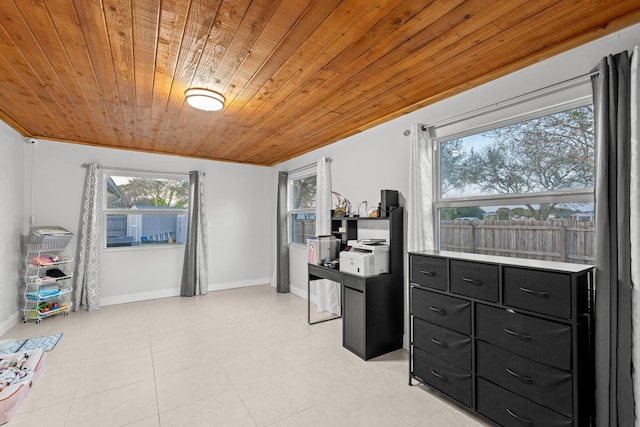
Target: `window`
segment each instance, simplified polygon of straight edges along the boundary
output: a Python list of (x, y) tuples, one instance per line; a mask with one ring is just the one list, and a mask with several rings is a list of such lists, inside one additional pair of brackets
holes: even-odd
[(302, 173), (289, 177), (289, 191), (290, 243), (306, 245), (307, 239), (315, 236), (316, 208), (316, 175), (314, 168), (313, 172)]
[(189, 191), (189, 179), (181, 176), (159, 177), (147, 174), (124, 172), (114, 173), (104, 171), (105, 202), (104, 206), (106, 235), (105, 247), (109, 248), (118, 247), (154, 247), (180, 244), (184, 244), (186, 239), (187, 215)]
[(593, 105), (585, 104), (560, 111), (547, 111), (521, 121), (515, 121), (469, 134), (437, 138), (436, 207), (439, 228), (437, 235), (440, 249), (447, 250), (579, 263), (592, 263), (594, 259), (594, 138)]

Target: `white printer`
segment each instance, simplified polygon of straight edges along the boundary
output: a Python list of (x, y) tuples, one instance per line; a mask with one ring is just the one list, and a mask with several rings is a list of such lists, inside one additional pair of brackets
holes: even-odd
[(368, 240), (351, 240), (347, 242), (351, 249), (340, 252), (340, 271), (362, 276), (372, 276), (388, 272), (389, 258), (389, 244), (385, 240), (373, 239)]

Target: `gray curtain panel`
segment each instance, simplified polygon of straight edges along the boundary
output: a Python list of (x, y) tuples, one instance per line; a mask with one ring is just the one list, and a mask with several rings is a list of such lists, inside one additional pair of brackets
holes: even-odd
[(598, 74), (592, 78), (594, 99), (596, 160), (595, 206), (596, 212), (595, 342), (596, 426), (622, 426), (626, 427), (634, 425), (634, 400), (632, 384), (632, 371), (631, 262), (629, 207), (630, 201), (630, 63), (627, 52), (602, 59), (597, 70)]
[(208, 243), (207, 222), (203, 184), (204, 173), (197, 171), (190, 172), (189, 201), (187, 232), (185, 246), (184, 259), (180, 295), (185, 296), (203, 295), (207, 293), (208, 289)]
[(103, 198), (102, 190), (103, 186), (103, 179), (99, 164), (93, 163), (87, 166), (78, 243), (78, 252), (76, 268), (74, 294), (74, 311), (82, 310), (95, 311), (100, 308), (100, 257), (102, 246), (102, 222), (103, 214), (102, 210)]
[(276, 291), (280, 293), (286, 293), (290, 291), (289, 270), (289, 254), (287, 230), (288, 229), (287, 204), (288, 172), (281, 171), (278, 176), (276, 226)]

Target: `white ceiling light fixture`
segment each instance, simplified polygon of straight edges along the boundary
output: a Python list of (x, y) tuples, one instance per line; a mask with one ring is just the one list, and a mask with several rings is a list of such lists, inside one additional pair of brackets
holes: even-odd
[(224, 108), (225, 100), (224, 96), (217, 92), (210, 90), (193, 88), (185, 91), (186, 100), (188, 104), (197, 109), (208, 111), (217, 111)]

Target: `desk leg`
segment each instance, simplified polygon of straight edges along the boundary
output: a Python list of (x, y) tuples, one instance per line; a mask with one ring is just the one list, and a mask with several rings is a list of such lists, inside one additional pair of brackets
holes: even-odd
[[(340, 315), (320, 320), (312, 322), (310, 316), (310, 282), (313, 280), (319, 280), (324, 278), (320, 277), (309, 275), (307, 282), (308, 287), (307, 302), (307, 306), (308, 324), (311, 325), (341, 318), (343, 316)], [(344, 305), (342, 291), (343, 286), (340, 281), (341, 293), (340, 297), (341, 309), (341, 314), (344, 309)]]
[(310, 314), (310, 285), (311, 277), (308, 277), (307, 283), (308, 287), (307, 301), (308, 301), (307, 305), (308, 323), (309, 325), (313, 324), (311, 323)]

